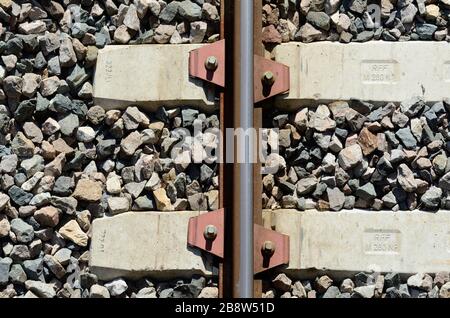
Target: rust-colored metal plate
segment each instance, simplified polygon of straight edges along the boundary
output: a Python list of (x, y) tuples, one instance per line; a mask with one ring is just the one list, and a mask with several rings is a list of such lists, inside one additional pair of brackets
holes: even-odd
[[(254, 268), (255, 274), (257, 274), (281, 265), (289, 263), (289, 236), (267, 229), (260, 225), (254, 224)], [(275, 245), (275, 250), (272, 256), (268, 257), (264, 256), (262, 250), (263, 243), (269, 241), (270, 241)]]
[[(255, 103), (259, 102), (277, 95), (288, 92), (290, 87), (290, 78), (289, 67), (285, 65), (265, 58), (257, 55), (254, 55), (254, 99)], [(269, 71), (273, 74), (275, 78), (275, 82), (271, 85), (264, 85), (262, 79), (264, 74)]]
[[(203, 214), (197, 217), (194, 217), (189, 220), (188, 231), (188, 244), (198, 248), (221, 258), (225, 257), (224, 256), (224, 209), (219, 210)], [(207, 240), (204, 235), (205, 229), (210, 225), (214, 226), (217, 230), (217, 237), (213, 240)]]
[[(225, 40), (221, 40), (214, 43), (206, 45), (198, 49), (193, 50), (190, 52), (189, 63), (189, 72), (190, 76), (198, 78), (222, 87), (225, 87)], [(205, 64), (209, 57), (214, 57), (218, 61), (216, 70), (208, 70)]]

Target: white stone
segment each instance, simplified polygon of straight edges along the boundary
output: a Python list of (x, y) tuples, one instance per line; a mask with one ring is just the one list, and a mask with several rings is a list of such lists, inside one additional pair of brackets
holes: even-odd
[(27, 73), (23, 75), (23, 82), (22, 91), (23, 95), (24, 95), (30, 98), (34, 96), (40, 85), (41, 80), (41, 76), (37, 74), (29, 73)]
[(288, 108), (297, 108), (302, 105), (310, 105), (312, 101), (318, 104), (339, 100), (349, 100), (353, 98), (367, 101), (384, 103), (391, 102), (400, 102), (415, 96), (422, 96), (429, 102), (437, 102), (450, 97), (450, 53), (447, 43), (435, 42), (396, 42), (372, 41), (363, 44), (357, 43), (344, 44), (331, 42), (304, 43), (288, 43), (277, 46), (274, 50), (275, 61), (288, 65), (290, 69), (290, 93), (277, 97), (276, 104)]
[(121, 191), (121, 184), (120, 179), (118, 176), (114, 176), (112, 177), (107, 179), (106, 184), (106, 188), (108, 193), (113, 194), (119, 194)]
[(21, 32), (25, 34), (37, 34), (45, 32), (47, 29), (46, 24), (44, 21), (38, 20), (37, 21), (27, 22), (23, 23), (19, 25), (19, 32)]
[(171, 277), (189, 277), (196, 273), (209, 276), (216, 272), (209, 256), (203, 254), (198, 250), (187, 246), (187, 231), (189, 218), (199, 216), (200, 212), (176, 212), (172, 213), (152, 212), (140, 212), (138, 213), (126, 213), (110, 218), (95, 219), (92, 223), (92, 237), (90, 253), (90, 269), (101, 280), (106, 281), (121, 277), (134, 279), (144, 277), (152, 277), (160, 279)]
[(208, 110), (215, 110), (215, 90), (204, 85), (203, 81), (189, 77), (189, 51), (201, 47), (201, 45), (140, 45), (138, 46), (109, 46), (99, 51), (94, 84), (94, 94), (95, 104), (108, 109), (124, 108), (131, 105), (138, 105), (154, 111), (162, 104), (169, 106), (197, 105), (202, 108)]
[(192, 22), (190, 25), (190, 42), (193, 43), (202, 43), (206, 33), (207, 29), (207, 23), (202, 21), (195, 21), (197, 22)]
[(128, 198), (126, 197), (109, 197), (107, 200), (108, 207), (111, 214), (114, 215), (122, 213), (127, 212), (130, 210), (130, 202)]
[(390, 212), (384, 211), (373, 213), (355, 209), (351, 211), (343, 211), (338, 213), (310, 211), (300, 213), (294, 210), (264, 211), (265, 224), (269, 224), (277, 231), (290, 236), (290, 261), (286, 272), (295, 277), (313, 277), (320, 270), (326, 270), (344, 278), (361, 271), (396, 272), (403, 274), (428, 273), (436, 273), (442, 271), (448, 271), (450, 232), (449, 233), (450, 211), (440, 211), (435, 214), (423, 212)]
[(90, 142), (93, 140), (94, 140), (96, 134), (93, 128), (91, 127), (86, 126), (84, 127), (79, 127), (76, 134), (77, 140), (81, 141), (82, 142)]
[(105, 286), (108, 290), (111, 296), (118, 296), (124, 293), (128, 288), (128, 286), (126, 282), (122, 279), (117, 279), (105, 284)]

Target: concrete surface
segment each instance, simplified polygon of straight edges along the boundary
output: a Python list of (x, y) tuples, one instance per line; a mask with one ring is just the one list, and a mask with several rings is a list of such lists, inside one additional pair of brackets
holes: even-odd
[(150, 277), (158, 279), (171, 279), (179, 277), (191, 277), (194, 273), (209, 276), (217, 274), (217, 269), (213, 267), (212, 258), (208, 256), (203, 256), (201, 252), (187, 246), (187, 232), (189, 219), (200, 214), (199, 212), (139, 212), (137, 213), (127, 213), (109, 218), (96, 219), (93, 223), (89, 265), (92, 272), (97, 275), (100, 280), (109, 280), (120, 277), (135, 279), (143, 277)]
[(276, 104), (282, 108), (293, 109), (299, 106), (339, 100), (348, 100), (353, 98), (375, 102), (400, 102), (413, 96), (424, 96), (425, 100), (432, 102), (439, 101), (450, 97), (450, 51), (448, 42), (426, 42), (422, 41), (410, 42), (396, 42), (370, 41), (372, 42), (343, 44), (334, 42), (300, 43), (288, 43), (277, 46), (273, 52), (277, 61), (290, 66), (290, 75), (291, 87), (289, 95), (283, 95), (276, 99)]
[(119, 46), (108, 46), (99, 51), (94, 80), (94, 100), (96, 104), (108, 109), (124, 108), (131, 105), (140, 105), (151, 111), (162, 105), (169, 107), (174, 106), (193, 106), (208, 111), (212, 111), (216, 108), (215, 103), (215, 91), (214, 87), (200, 80), (189, 77), (189, 52), (202, 45), (121, 45)]
[(444, 211), (436, 213), (416, 212), (371, 212), (358, 210), (341, 212), (319, 212), (315, 211), (303, 212), (292, 210), (280, 210), (275, 212), (265, 211), (265, 226), (271, 226), (280, 232), (290, 236), (290, 262), (286, 271), (295, 277), (306, 278), (312, 277), (319, 272), (332, 272), (335, 278), (363, 271), (396, 272), (404, 274), (410, 274), (419, 272), (434, 273), (440, 271), (448, 271), (450, 267), (450, 212)]

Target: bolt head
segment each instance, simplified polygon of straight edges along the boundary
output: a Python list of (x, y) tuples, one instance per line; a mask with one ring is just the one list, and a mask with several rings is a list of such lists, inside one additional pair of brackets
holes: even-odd
[(207, 70), (211, 71), (215, 71), (218, 67), (219, 61), (218, 63), (218, 59), (214, 56), (210, 56), (206, 59), (205, 64), (205, 66)]
[(262, 79), (263, 84), (267, 85), (268, 86), (272, 86), (275, 82), (275, 75), (270, 71), (268, 71), (264, 73)]
[(262, 245), (261, 252), (266, 256), (272, 256), (274, 254), (275, 250), (275, 244), (271, 241), (265, 241)]
[(208, 225), (207, 227), (206, 225), (204, 232), (204, 236), (206, 240), (214, 240), (217, 236), (218, 232), (216, 226), (212, 225)]

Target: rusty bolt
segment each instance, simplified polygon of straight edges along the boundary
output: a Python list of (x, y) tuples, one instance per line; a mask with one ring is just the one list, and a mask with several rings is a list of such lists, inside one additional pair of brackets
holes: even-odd
[(205, 64), (205, 66), (207, 70), (211, 71), (215, 71), (218, 67), (219, 61), (218, 63), (218, 59), (214, 56), (210, 56), (206, 59)]
[(265, 241), (262, 245), (261, 250), (264, 256), (269, 257), (271, 257), (275, 252), (275, 244), (271, 241)]
[(276, 79), (274, 74), (270, 71), (268, 71), (263, 74), (262, 81), (264, 85), (271, 86), (274, 84)]
[(205, 227), (204, 234), (204, 238), (207, 240), (214, 241), (218, 234), (216, 226), (212, 225), (208, 225)]

